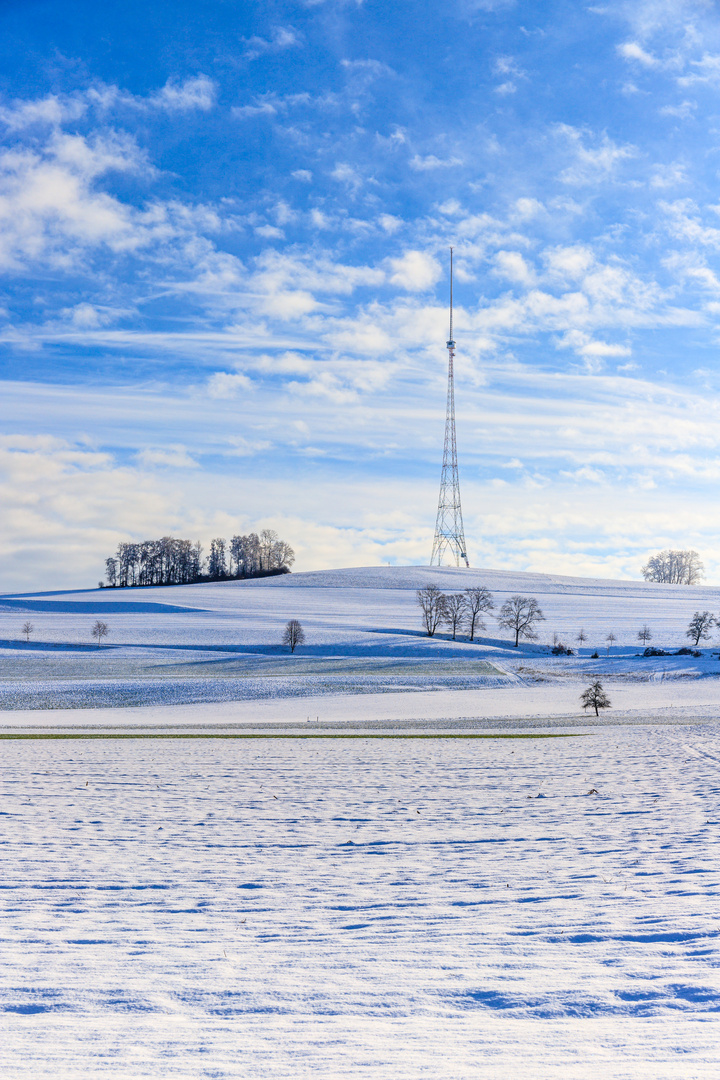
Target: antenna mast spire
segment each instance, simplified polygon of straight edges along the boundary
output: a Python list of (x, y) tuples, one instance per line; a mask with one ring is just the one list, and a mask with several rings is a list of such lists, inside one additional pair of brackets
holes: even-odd
[(456, 440), (454, 392), (454, 369), (455, 343), (453, 339), (453, 247), (450, 251), (450, 331), (447, 343), (448, 355), (448, 382), (445, 432), (442, 471), (434, 540), (430, 565), (442, 566), (445, 560), (452, 565), (469, 567), (466, 551), (460, 496)]

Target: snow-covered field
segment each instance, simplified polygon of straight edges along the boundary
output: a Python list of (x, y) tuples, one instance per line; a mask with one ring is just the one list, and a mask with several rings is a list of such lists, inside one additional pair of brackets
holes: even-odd
[[(632, 686), (643, 685), (650, 706), (705, 703), (720, 673), (717, 648), (704, 647), (702, 657), (641, 658), (637, 632), (644, 623), (651, 627), (654, 646), (675, 650), (688, 643), (684, 632), (695, 609), (720, 612), (720, 589), (578, 579), (493, 571), (385, 567), (300, 574), (251, 581), (169, 588), (110, 590), (0, 598), (0, 708), (37, 710), (311, 698), (322, 696), (476, 690), (481, 715), (487, 703), (511, 699), (518, 688), (528, 688), (531, 712), (545, 712), (554, 699), (567, 711), (565, 688), (570, 687), (574, 713), (579, 689), (598, 674), (620, 695)], [(429, 640), (422, 632), (414, 590), (430, 581), (448, 590), (484, 583), (492, 590), (497, 608), (513, 593), (536, 596), (545, 614), (539, 643), (516, 648), (491, 617), (476, 643), (450, 640), (446, 631)], [(283, 626), (289, 618), (301, 619), (307, 643), (292, 657), (280, 645)], [(582, 627), (588, 640), (576, 657), (550, 657), (547, 645), (555, 633), (571, 646)], [(99, 649), (91, 642), (91, 627), (97, 618), (109, 623), (108, 643)], [(35, 627), (29, 643), (22, 640), (21, 627), (28, 619)], [(611, 631), (617, 638), (608, 655), (606, 638)], [(654, 693), (655, 683), (669, 684)]]
[[(715, 1078), (718, 1074), (720, 781), (719, 660), (708, 647), (701, 657), (642, 658), (635, 634), (647, 622), (659, 647), (678, 648), (695, 609), (720, 611), (720, 591), (489, 572), (380, 568), (171, 589), (115, 590), (0, 598), (0, 753), (0, 988), (2, 1077), (19, 1078), (287, 1078), (433, 1079)], [(478, 644), (422, 636), (413, 591), (430, 580), (447, 589), (487, 583), (499, 603), (512, 592), (536, 596), (547, 617), (538, 644), (515, 650), (490, 620)], [(591, 674), (600, 674), (614, 707), (597, 720), (580, 712), (578, 696)], [(543, 644), (556, 632), (571, 643), (581, 626), (589, 637), (580, 657), (552, 658)], [(308, 641), (294, 658), (281, 653), (279, 637), (288, 618), (300, 618)], [(109, 646), (90, 646), (88, 631), (97, 617), (110, 626)], [(611, 631), (618, 636), (611, 655), (589, 656)], [(29, 645), (18, 639), (27, 618), (36, 626)]]
[(580, 737), (483, 739), (344, 739), (14, 740), (3, 743), (2, 818), (3, 823), (2, 926), (3, 1076), (10, 1078), (322, 1077), (442, 1078), (717, 1077), (719, 783), (720, 739), (713, 726), (599, 727)]

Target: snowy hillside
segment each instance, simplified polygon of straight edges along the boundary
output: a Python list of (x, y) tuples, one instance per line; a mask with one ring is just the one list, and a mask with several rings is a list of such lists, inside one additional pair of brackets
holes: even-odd
[[(717, 1075), (718, 944), (718, 654), (643, 658), (635, 634), (646, 621), (657, 645), (678, 647), (694, 609), (720, 610), (720, 591), (497, 572), (368, 568), (190, 587), (90, 591), (0, 598), (1, 878), (5, 892), (0, 998), (4, 1021), (4, 1077), (15, 1080), (256, 1078), (260, 1080), (476, 1080), (592, 1080), (709, 1080)], [(536, 596), (545, 614), (540, 641), (517, 649), (491, 618), (477, 642), (423, 634), (414, 589), (433, 580), (447, 590), (487, 583), (498, 607), (513, 592)], [(598, 719), (580, 712), (579, 693), (592, 677), (601, 677), (613, 707)], [(572, 643), (581, 626), (589, 637), (579, 656), (552, 657), (546, 643), (556, 631)], [(307, 642), (291, 657), (279, 642), (287, 619), (301, 619)], [(91, 644), (90, 629), (98, 617), (109, 625), (108, 645)], [(608, 657), (604, 640), (611, 628), (618, 640)]]
[(579, 595), (611, 595), (616, 592), (644, 595), (649, 595), (656, 591), (679, 590), (688, 595), (720, 597), (720, 587), (702, 586), (668, 586), (652, 582), (587, 578), (510, 570), (416, 566), (372, 566), (288, 574), (270, 578), (262, 578), (241, 582), (243, 587), (289, 587), (389, 589), (419, 589), (433, 582), (446, 591), (458, 590), (482, 584), (503, 593), (519, 592), (543, 595), (567, 592)]
[[(671, 651), (688, 644), (685, 629), (695, 609), (720, 612), (720, 589), (706, 586), (692, 588), (622, 581), (606, 581), (504, 571), (371, 567), (183, 587), (113, 589), (0, 597), (0, 705), (7, 710), (200, 703), (352, 695), (478, 691), (479, 713), (506, 715), (497, 700), (511, 702), (510, 689), (530, 688), (533, 703), (516, 707), (531, 714), (552, 712), (553, 702), (567, 712), (566, 688), (577, 702), (576, 686), (596, 675), (617, 685), (619, 693), (641, 684), (673, 683), (671, 696), (706, 704), (720, 666), (707, 641), (701, 657), (642, 658), (637, 633), (645, 623), (651, 628), (653, 645)], [(546, 618), (538, 627), (539, 641), (514, 648), (511, 635), (491, 615), (472, 644), (463, 633), (454, 642), (444, 627), (431, 640), (423, 633), (415, 590), (430, 582), (450, 591), (481, 584), (492, 590), (496, 610), (514, 593), (536, 597)], [(282, 628), (291, 617), (302, 621), (306, 642), (292, 657), (281, 647)], [(97, 618), (109, 624), (108, 643), (99, 649), (92, 644), (91, 627)], [(548, 651), (555, 635), (578, 652), (574, 657), (552, 657)], [(22, 640), (21, 628), (28, 619), (33, 626), (29, 642)], [(576, 639), (582, 629), (587, 638), (580, 649)], [(608, 649), (608, 634), (616, 636)]]

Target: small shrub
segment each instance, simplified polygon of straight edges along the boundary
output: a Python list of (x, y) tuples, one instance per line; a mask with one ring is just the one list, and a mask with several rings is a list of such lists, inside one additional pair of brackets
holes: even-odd
[(597, 651), (591, 655), (592, 660), (593, 659), (598, 659), (599, 657), (599, 655)]
[(667, 656), (672, 654), (664, 650), (653, 647), (649, 647), (644, 650), (642, 655), (645, 657), (660, 657)]

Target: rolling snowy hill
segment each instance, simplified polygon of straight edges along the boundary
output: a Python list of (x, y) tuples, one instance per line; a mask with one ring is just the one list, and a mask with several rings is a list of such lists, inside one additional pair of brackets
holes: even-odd
[[(642, 657), (636, 634), (645, 623), (651, 627), (654, 645), (671, 651), (688, 644), (685, 631), (694, 610), (720, 611), (720, 589), (711, 586), (687, 587), (512, 572), (417, 567), (369, 567), (185, 587), (113, 589), (0, 597), (0, 704), (5, 710), (190, 704), (422, 693), (432, 714), (435, 692), (471, 693), (479, 715), (576, 713), (580, 685), (596, 675), (615, 687), (615, 705), (630, 708), (681, 704), (706, 707), (715, 701), (720, 664), (707, 641), (702, 656)], [(513, 593), (536, 597), (545, 615), (537, 641), (514, 648), (512, 640), (491, 616), (472, 644), (462, 633), (454, 642), (444, 627), (432, 640), (423, 633), (415, 591), (430, 582), (449, 592), (481, 583), (491, 589), (497, 609)], [(291, 657), (281, 646), (282, 629), (289, 618), (299, 618), (305, 630), (306, 643)], [(108, 644), (99, 649), (92, 644), (91, 626), (98, 617), (109, 624)], [(574, 657), (551, 657), (549, 647), (555, 636), (577, 650)], [(21, 627), (28, 618), (35, 626), (29, 643), (22, 640)], [(576, 639), (581, 628), (588, 638), (579, 650)], [(369, 700), (352, 708), (371, 709)], [(608, 633), (616, 638), (608, 650)]]

